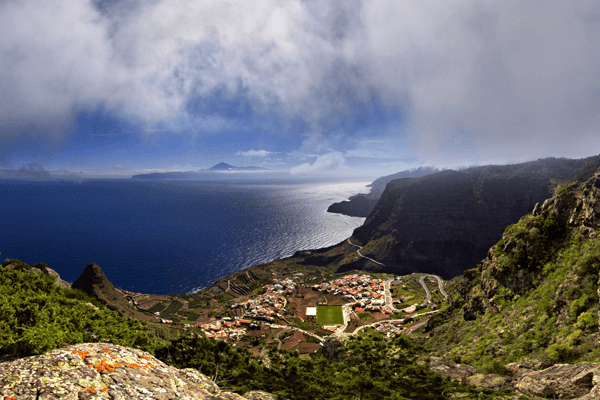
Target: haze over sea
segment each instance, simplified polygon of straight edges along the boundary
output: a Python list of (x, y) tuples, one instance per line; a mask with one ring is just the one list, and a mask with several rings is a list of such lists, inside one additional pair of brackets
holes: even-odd
[(264, 262), (291, 255), (297, 250), (321, 248), (341, 242), (364, 222), (364, 218), (349, 217), (325, 212), (329, 205), (364, 190), (368, 182), (314, 183), (282, 182), (242, 182), (232, 183), (180, 181), (152, 182), (129, 180), (92, 180), (79, 183), (52, 181), (33, 182), (2, 180), (0, 184), (0, 249), (2, 259), (17, 258), (30, 264), (43, 261), (69, 282), (76, 280), (88, 263), (97, 262), (115, 286), (132, 291), (161, 294), (191, 292), (207, 286), (216, 280), (236, 271)]

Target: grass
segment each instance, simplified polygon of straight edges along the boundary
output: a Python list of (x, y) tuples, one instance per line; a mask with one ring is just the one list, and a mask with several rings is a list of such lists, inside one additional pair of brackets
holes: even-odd
[(342, 307), (340, 306), (317, 306), (317, 325), (341, 325), (344, 323)]
[(356, 315), (362, 320), (366, 320), (371, 318), (371, 314), (367, 313), (360, 313)]

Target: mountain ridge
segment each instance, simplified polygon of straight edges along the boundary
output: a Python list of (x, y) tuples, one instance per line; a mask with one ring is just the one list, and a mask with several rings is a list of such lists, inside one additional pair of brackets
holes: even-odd
[(447, 279), (453, 277), (474, 266), (485, 257), (489, 248), (495, 244), (507, 225), (517, 222), (519, 218), (532, 210), (536, 203), (541, 202), (551, 196), (551, 187), (561, 180), (569, 180), (589, 163), (597, 162), (599, 156), (576, 160), (549, 158), (526, 163), (504, 166), (490, 166), (476, 167), (460, 171), (446, 170), (419, 178), (407, 178), (390, 181), (377, 205), (363, 225), (355, 230), (352, 236), (356, 243), (364, 246), (362, 253), (384, 263), (388, 267), (379, 269), (383, 272), (405, 273), (421, 271), (435, 273)]

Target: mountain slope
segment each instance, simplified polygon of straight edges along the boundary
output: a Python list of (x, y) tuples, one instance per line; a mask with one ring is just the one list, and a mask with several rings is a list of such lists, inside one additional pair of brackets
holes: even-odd
[(550, 188), (553, 181), (571, 178), (593, 158), (576, 160), (550, 158), (522, 164), (478, 167), (460, 171), (444, 171), (419, 178), (394, 180), (388, 184), (375, 209), (362, 226), (354, 231), (353, 240), (364, 246), (362, 253), (384, 263), (384, 271), (398, 273), (423, 272), (435, 273), (447, 279), (456, 276), (466, 269), (471, 268), (484, 258), (488, 250), (498, 239), (507, 225), (517, 222), (521, 216), (531, 211), (536, 203), (542, 202), (551, 195)]
[(462, 362), (480, 366), (487, 365), (503, 371), (502, 365), (512, 362), (524, 362), (531, 368), (545, 367), (560, 362), (597, 361), (600, 355), (598, 346), (600, 247), (600, 240), (597, 236), (600, 225), (600, 169), (584, 182), (574, 182), (561, 187), (554, 196), (535, 208), (533, 212), (507, 228), (498, 243), (491, 248), (482, 263), (476, 268), (465, 271), (463, 275), (455, 280), (449, 309), (431, 320), (425, 336), (435, 352)]

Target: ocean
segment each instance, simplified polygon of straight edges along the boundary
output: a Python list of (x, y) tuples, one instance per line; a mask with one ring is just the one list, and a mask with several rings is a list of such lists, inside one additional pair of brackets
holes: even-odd
[(284, 182), (229, 182), (105, 180), (92, 180), (80, 182), (54, 181), (35, 182), (2, 180), (0, 184), (0, 259), (16, 258), (29, 264), (43, 262), (60, 274), (61, 278), (69, 282), (75, 281), (88, 263), (96, 262), (116, 287), (138, 292), (160, 294), (193, 292), (209, 285), (217, 279), (251, 266), (292, 255), (297, 250), (321, 248), (341, 242), (363, 223), (365, 219), (328, 213), (326, 209), (331, 203), (343, 200), (356, 193), (365, 192), (368, 182), (312, 183)]

